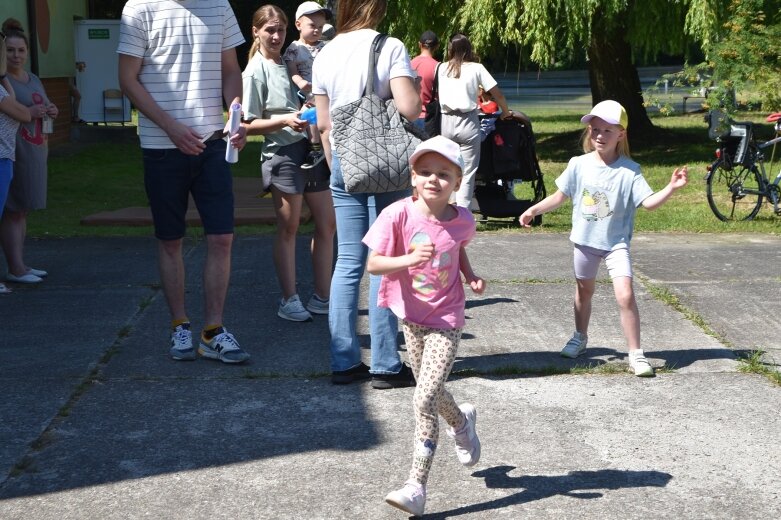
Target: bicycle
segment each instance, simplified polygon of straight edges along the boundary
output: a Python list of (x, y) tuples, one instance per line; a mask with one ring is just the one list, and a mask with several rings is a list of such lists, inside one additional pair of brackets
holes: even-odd
[(723, 221), (746, 221), (755, 218), (762, 206), (763, 199), (771, 203), (775, 214), (781, 216), (781, 189), (778, 185), (781, 181), (781, 170), (771, 183), (765, 169), (763, 150), (773, 145), (770, 164), (771, 169), (775, 152), (775, 145), (781, 141), (781, 113), (772, 114), (766, 119), (770, 122), (775, 122), (776, 137), (766, 142), (757, 142), (754, 135), (752, 122), (736, 122), (720, 111), (712, 111), (706, 117), (709, 124), (709, 136), (720, 144), (716, 152), (716, 160), (707, 168), (708, 172), (705, 178), (708, 203), (715, 216)]

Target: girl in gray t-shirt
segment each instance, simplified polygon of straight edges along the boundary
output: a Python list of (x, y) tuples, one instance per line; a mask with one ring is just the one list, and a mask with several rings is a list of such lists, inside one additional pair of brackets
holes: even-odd
[(631, 239), (636, 208), (642, 206), (649, 210), (654, 210), (666, 202), (673, 192), (687, 184), (687, 167), (676, 168), (667, 186), (655, 194), (642, 176), (639, 165), (630, 159), (626, 132), (628, 117), (623, 107), (615, 101), (607, 100), (597, 104), (580, 122), (588, 125), (584, 131), (582, 143), (585, 154), (571, 159), (565, 171), (556, 179), (557, 191), (523, 213), (520, 218), (521, 225), (528, 228), (534, 217), (555, 209), (571, 198), (573, 203), (571, 240), (574, 244), (574, 269), (577, 283), (574, 306), (575, 332), (561, 352), (562, 357), (576, 358), (586, 351), (592, 298), (599, 264), (603, 258), (611, 278), (620, 312), (622, 328), (628, 344), (629, 363), (637, 376), (654, 376), (654, 371), (640, 347), (639, 314), (633, 289), (629, 244)]

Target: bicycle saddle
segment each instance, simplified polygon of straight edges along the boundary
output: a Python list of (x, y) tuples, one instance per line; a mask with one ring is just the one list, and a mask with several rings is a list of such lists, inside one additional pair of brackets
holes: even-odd
[(767, 122), (775, 122), (781, 119), (781, 112), (777, 112), (769, 115), (766, 119)]

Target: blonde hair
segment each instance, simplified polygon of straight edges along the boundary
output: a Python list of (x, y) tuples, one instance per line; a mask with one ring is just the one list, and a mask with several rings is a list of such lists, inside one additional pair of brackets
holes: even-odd
[(385, 16), (387, 8), (387, 0), (340, 0), (337, 5), (337, 33), (344, 33), (367, 28), (375, 29)]
[[(591, 138), (591, 126), (587, 125), (583, 131), (581, 138), (581, 145), (584, 153), (589, 153), (595, 150)], [(616, 150), (620, 156), (624, 156), (628, 158), (631, 158), (629, 145), (626, 130), (620, 125), (616, 125), (624, 131), (624, 138), (619, 141), (616, 146)]]
[[(259, 29), (271, 20), (278, 19), (287, 27), (288, 23), (287, 17), (282, 9), (275, 5), (267, 4), (257, 9), (253, 15), (252, 22), (252, 27)], [(259, 42), (258, 38), (254, 38), (249, 53), (250, 60), (259, 50)]]

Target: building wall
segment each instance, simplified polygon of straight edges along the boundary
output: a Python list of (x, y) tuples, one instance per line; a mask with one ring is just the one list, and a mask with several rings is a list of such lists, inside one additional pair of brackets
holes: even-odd
[[(2, 20), (11, 17), (20, 21), (31, 41), (31, 51), (35, 51), (35, 60), (31, 57), (28, 61), (28, 69), (37, 74), (41, 79), (48, 96), (58, 107), (60, 114), (55, 123), (55, 131), (50, 137), (50, 144), (68, 142), (70, 135), (71, 107), (69, 91), (69, 79), (75, 75), (75, 61), (73, 23), (74, 18), (86, 18), (88, 11), (88, 0), (3, 0)], [(31, 21), (28, 17), (28, 4), (35, 7), (35, 19)], [(37, 60), (37, 71), (31, 68)]]

